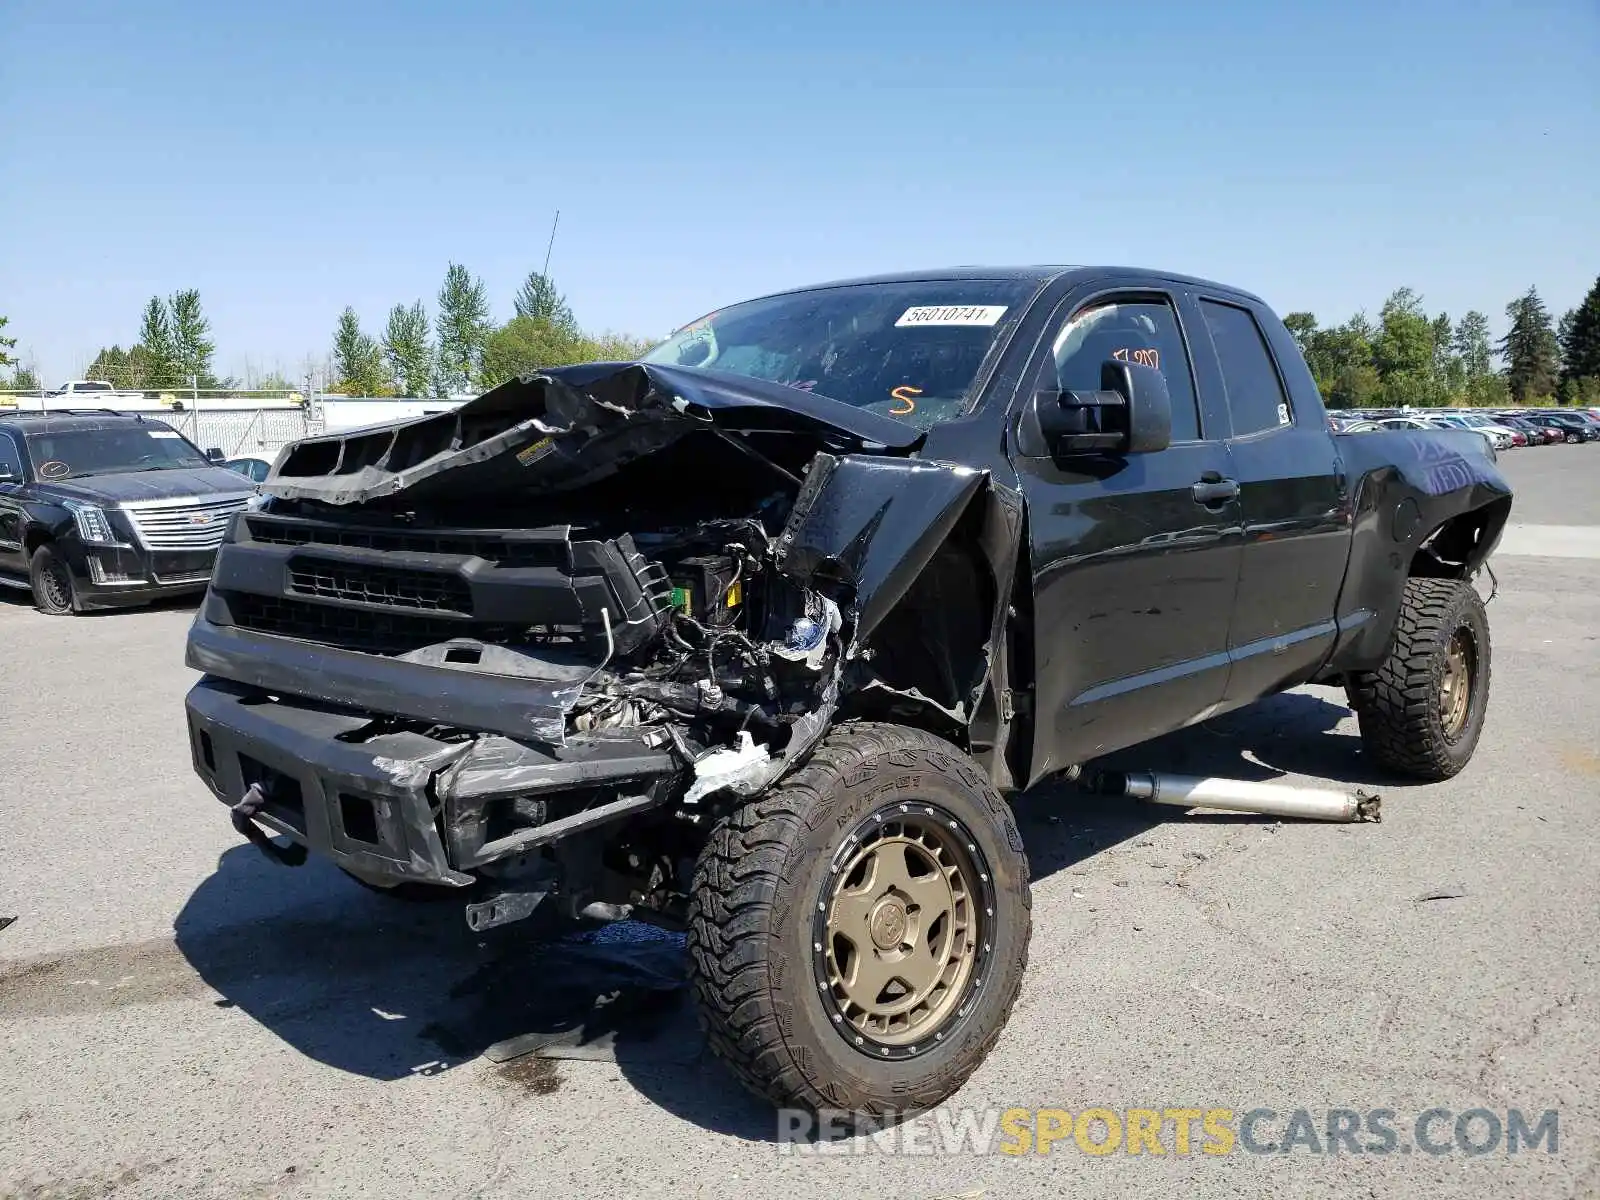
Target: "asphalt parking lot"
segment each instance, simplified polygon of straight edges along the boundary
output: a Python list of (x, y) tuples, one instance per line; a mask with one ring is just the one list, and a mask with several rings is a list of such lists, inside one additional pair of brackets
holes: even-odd
[[(186, 606), (57, 620), (0, 597), (0, 915), (18, 918), (0, 933), (0, 1197), (693, 1195), (934, 1197), (1085, 1196), (1596, 1196), (1600, 1189), (1600, 495), (1600, 446), (1556, 446), (1501, 455), (1519, 497), (1495, 570), (1493, 687), (1486, 729), (1473, 765), (1446, 785), (1399, 787), (1368, 772), (1340, 692), (1306, 688), (1158, 742), (1138, 762), (1183, 772), (1336, 781), (1383, 792), (1383, 823), (1340, 826), (1156, 813), (1049, 789), (1018, 801), (1035, 883), (1033, 951), (1022, 999), (994, 1055), (945, 1110), (912, 1123), (928, 1135), (800, 1153), (780, 1145), (777, 1121), (691, 1042), (619, 1036), (613, 1061), (486, 1060), (480, 1051), (516, 1031), (510, 999), (539, 993), (553, 968), (514, 928), (475, 939), (454, 906), (412, 906), (369, 894), (320, 863), (285, 871), (242, 842), (189, 768), (182, 716)], [(1272, 1109), (1261, 1139), (1281, 1138), (1292, 1111), (1394, 1109), (1402, 1135), (1425, 1109), (1559, 1112), (1559, 1146), (1483, 1153), (1243, 1153), (1085, 1154), (1067, 1137), (1048, 1154), (945, 1152), (949, 1114), (1088, 1107)]]

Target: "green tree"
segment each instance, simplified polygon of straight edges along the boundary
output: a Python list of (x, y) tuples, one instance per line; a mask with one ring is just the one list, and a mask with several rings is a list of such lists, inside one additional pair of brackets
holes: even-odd
[(515, 315), (543, 322), (575, 339), (579, 334), (579, 328), (575, 318), (563, 295), (559, 293), (551, 279), (540, 272), (531, 271), (514, 297)]
[(1448, 314), (1441, 314), (1432, 321), (1431, 331), (1433, 351), (1432, 369), (1435, 386), (1442, 400), (1449, 401), (1462, 394), (1465, 386), (1465, 368), (1461, 358), (1454, 348), (1454, 326)]
[(1297, 311), (1287, 314), (1283, 319), (1284, 324), (1294, 338), (1303, 355), (1309, 362), (1318, 326), (1315, 316), (1311, 312)]
[(136, 377), (130, 357), (130, 352), (123, 350), (118, 344), (100, 350), (85, 372), (87, 378), (108, 381), (120, 388), (139, 388), (143, 386), (143, 377)]
[(215, 346), (209, 337), (210, 323), (204, 315), (198, 290), (189, 289), (174, 293), (168, 303), (172, 345), (179, 382), (186, 383), (192, 379), (200, 387), (214, 387), (218, 384), (211, 367)]
[(1569, 403), (1595, 404), (1590, 397), (1600, 391), (1600, 277), (1596, 281), (1579, 306), (1563, 317), (1558, 337), (1562, 361), (1561, 378), (1564, 400)]
[(385, 386), (382, 356), (377, 342), (362, 331), (358, 317), (353, 308), (347, 306), (340, 315), (334, 338), (333, 358), (334, 370), (337, 377), (336, 390), (355, 396), (378, 396), (390, 390)]
[(423, 303), (419, 300), (409, 307), (397, 304), (390, 310), (383, 338), (383, 350), (397, 394), (409, 397), (424, 397), (432, 394), (433, 370), (433, 353), (430, 341), (430, 325)]
[(1535, 288), (1530, 287), (1529, 291), (1508, 304), (1506, 310), (1511, 326), (1499, 345), (1499, 349), (1507, 363), (1505, 377), (1510, 396), (1519, 404), (1554, 395), (1558, 376), (1558, 347), (1550, 316)]
[(1332, 379), (1327, 390), (1324, 394), (1328, 407), (1344, 409), (1374, 407), (1382, 402), (1383, 383), (1376, 370), (1370, 363), (1354, 363), (1339, 370)]
[(589, 347), (581, 336), (543, 320), (519, 314), (488, 336), (483, 357), (483, 385), (490, 388), (515, 377), (532, 373), (544, 368), (586, 361)]
[[(12, 337), (6, 337), (0, 332), (0, 367), (12, 365), (16, 362), (9, 355), (9, 351), (15, 347), (16, 339)], [(0, 331), (4, 329), (9, 322), (9, 318), (0, 315)]]
[(31, 369), (19, 365), (11, 385), (17, 392), (31, 392), (40, 390), (40, 385), (36, 373)]
[(1465, 314), (1455, 328), (1452, 345), (1455, 355), (1460, 359), (1466, 379), (1470, 382), (1491, 375), (1493, 371), (1493, 350), (1491, 345), (1489, 321), (1485, 314), (1473, 309)]
[(484, 349), (491, 330), (486, 288), (481, 279), (473, 279), (464, 266), (451, 262), (438, 295), (439, 312), (435, 322), (438, 339), (438, 371), (441, 390), (447, 394), (468, 390), (481, 381)]
[(185, 383), (187, 379), (180, 379), (178, 354), (168, 309), (160, 297), (151, 297), (142, 313), (139, 333), (140, 339), (136, 348), (142, 351), (141, 357), (144, 367), (144, 386), (148, 388), (173, 388)]
[(654, 343), (628, 334), (608, 332), (585, 338), (585, 352), (583, 361), (607, 362), (632, 362), (643, 356)]
[(1308, 365), (1327, 405), (1336, 408), (1362, 407), (1377, 404), (1381, 383), (1372, 362), (1372, 327), (1363, 314), (1358, 313), (1343, 325), (1314, 331), (1309, 335)]
[(1434, 377), (1434, 326), (1423, 310), (1421, 298), (1412, 289), (1403, 287), (1390, 295), (1380, 311), (1379, 330), (1373, 342), (1373, 360), (1382, 384), (1384, 402), (1393, 405), (1433, 405), (1443, 401)]
[(1507, 400), (1505, 381), (1494, 369), (1489, 321), (1484, 313), (1473, 310), (1466, 313), (1457, 324), (1452, 336), (1451, 348), (1460, 368), (1461, 382), (1460, 390), (1467, 403), (1480, 406), (1502, 406)]

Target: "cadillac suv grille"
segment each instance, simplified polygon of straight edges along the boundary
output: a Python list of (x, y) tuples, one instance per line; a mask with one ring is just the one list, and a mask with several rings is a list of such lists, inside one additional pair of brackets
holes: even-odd
[(140, 540), (147, 549), (157, 551), (215, 550), (222, 544), (231, 516), (245, 507), (247, 495), (219, 499), (187, 500), (181, 503), (141, 502), (123, 506)]

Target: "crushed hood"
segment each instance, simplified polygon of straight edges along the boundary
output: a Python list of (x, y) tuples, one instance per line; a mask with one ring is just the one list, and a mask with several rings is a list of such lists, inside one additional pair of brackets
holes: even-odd
[(806, 391), (726, 373), (692, 368), (610, 363), (561, 368), (509, 381), (454, 410), (376, 428), (305, 439), (292, 446), (261, 490), (286, 499), (311, 499), (334, 505), (359, 504), (407, 490), (417, 499), (469, 490), (554, 491), (585, 486), (690, 433), (708, 428), (730, 434), (763, 431), (810, 432), (838, 450), (907, 451), (919, 444), (923, 434), (915, 428)]

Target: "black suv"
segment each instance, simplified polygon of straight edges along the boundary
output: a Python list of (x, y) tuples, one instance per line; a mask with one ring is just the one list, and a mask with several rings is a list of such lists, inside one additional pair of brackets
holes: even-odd
[(204, 590), (232, 514), (244, 508), (255, 492), (249, 479), (213, 463), (182, 435), (160, 420), (108, 410), (73, 409), (0, 415), (0, 585), (31, 590), (38, 609), (51, 615), (141, 603), (166, 595)]

